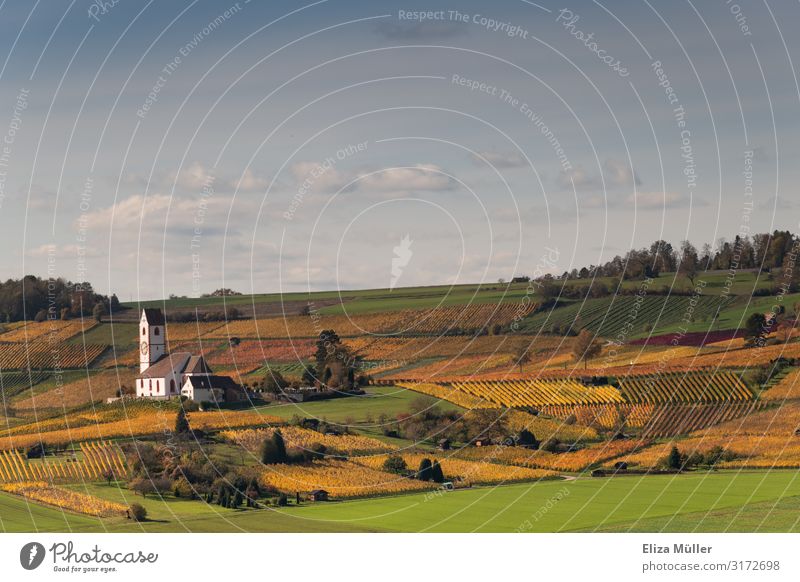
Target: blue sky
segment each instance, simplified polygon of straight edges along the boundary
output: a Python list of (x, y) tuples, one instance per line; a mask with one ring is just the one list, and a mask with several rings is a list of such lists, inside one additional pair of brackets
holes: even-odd
[[(797, 21), (799, 6), (775, 2), (452, 2), (408, 4), (395, 2), (151, 2), (121, 0), (101, 10), (99, 4), (77, 0), (71, 3), (5, 1), (0, 9), (0, 133), (6, 147), (0, 178), (0, 228), (3, 234), (0, 277), (29, 273), (90, 280), (103, 292), (116, 291), (123, 300), (199, 294), (225, 285), (247, 293), (389, 286), (394, 249), (406, 235), (414, 242), (398, 285), (476, 282), (532, 272), (548, 248), (559, 250), (558, 272), (604, 260), (658, 238), (712, 242), (739, 232), (745, 203), (745, 152), (752, 151), (753, 211), (749, 223), (756, 232), (780, 227), (797, 230), (798, 85), (792, 63), (800, 60), (799, 41), (788, 24)], [(422, 22), (409, 12), (434, 11)], [(685, 110), (681, 127), (674, 108)]]

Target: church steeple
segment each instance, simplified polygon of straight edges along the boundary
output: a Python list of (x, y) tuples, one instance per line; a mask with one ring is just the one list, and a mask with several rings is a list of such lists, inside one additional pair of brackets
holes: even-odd
[(153, 364), (166, 354), (165, 339), (166, 322), (163, 313), (160, 309), (143, 309), (142, 316), (140, 322), (140, 374), (146, 370)]

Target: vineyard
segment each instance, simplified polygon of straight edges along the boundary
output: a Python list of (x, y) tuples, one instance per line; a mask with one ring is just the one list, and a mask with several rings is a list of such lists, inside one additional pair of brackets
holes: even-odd
[(800, 368), (794, 368), (782, 379), (778, 383), (767, 390), (761, 396), (762, 399), (769, 401), (781, 402), (782, 401), (800, 398)]
[(101, 517), (126, 516), (128, 508), (124, 505), (72, 490), (54, 486), (42, 481), (27, 481), (13, 484), (0, 484), (0, 490), (21, 496), (25, 498), (52, 506), (83, 514)]
[[(555, 477), (559, 474), (552, 471), (509, 465), (498, 464), (482, 460), (478, 462), (448, 456), (443, 458), (433, 458), (432, 460), (439, 463), (442, 469), (446, 480), (455, 481), (466, 486), (474, 484), (493, 484), (510, 483), (518, 481), (529, 481)], [(380, 456), (358, 457), (353, 459), (354, 462), (376, 469), (380, 470), (388, 457)], [(415, 470), (424, 458), (431, 458), (427, 455), (419, 453), (415, 454), (403, 454), (402, 458), (410, 470)]]
[[(528, 379), (524, 380), (451, 382), (449, 386), (436, 389), (429, 383), (401, 383), (404, 387), (446, 399), (469, 408), (528, 407), (541, 407), (549, 405), (571, 405), (621, 403), (625, 402), (617, 389), (612, 386), (588, 386), (574, 380), (566, 379), (542, 380)], [(465, 406), (468, 402), (473, 406)]]
[(552, 453), (541, 450), (531, 450), (520, 447), (494, 446), (486, 447), (467, 447), (460, 449), (454, 454), (457, 458), (488, 463), (503, 463), (525, 467), (543, 469), (553, 471), (561, 471), (578, 472), (628, 453), (634, 452), (647, 446), (647, 441), (627, 439), (601, 442), (572, 452), (558, 453)]
[[(394, 450), (396, 447), (373, 438), (357, 435), (329, 435), (314, 431), (297, 427), (288, 426), (281, 428), (281, 433), (284, 439), (287, 449), (311, 450), (313, 445), (320, 444), (325, 446), (328, 450), (328, 454), (335, 452), (347, 454), (360, 454), (381, 453)], [(252, 453), (257, 453), (263, 442), (273, 434), (274, 429), (268, 428), (227, 431), (222, 431), (219, 436), (244, 448)]]
[(649, 376), (628, 376), (620, 379), (620, 389), (626, 400), (633, 403), (678, 403), (736, 401), (745, 401), (753, 399), (753, 395), (736, 374), (729, 372), (721, 371), (714, 373), (671, 373)]
[(55, 461), (44, 459), (32, 462), (26, 459), (16, 450), (0, 451), (0, 483), (17, 483), (31, 481), (71, 481), (100, 480), (107, 474), (113, 475), (115, 479), (126, 478), (127, 472), (121, 452), (111, 442), (90, 442), (81, 444), (82, 460), (70, 459)]
[(713, 404), (631, 404), (576, 406), (547, 406), (542, 408), (541, 412), (555, 418), (566, 419), (573, 416), (578, 424), (609, 429), (616, 427), (640, 429), (641, 436), (645, 438), (657, 438), (670, 437), (707, 428), (726, 421), (738, 418), (759, 410), (764, 404), (753, 402), (725, 402)]
[(94, 319), (88, 320), (48, 321), (39, 323), (29, 322), (14, 327), (0, 334), (0, 343), (29, 343), (41, 341), (56, 344), (67, 340), (79, 334), (87, 332), (98, 324)]
[(401, 387), (428, 395), (439, 399), (446, 400), (469, 410), (483, 408), (500, 408), (500, 405), (494, 403), (482, 398), (476, 397), (469, 393), (457, 389), (447, 384), (442, 384), (426, 382), (417, 383), (415, 382), (396, 382), (395, 385)]
[(0, 391), (5, 398), (10, 398), (48, 379), (51, 375), (47, 372), (37, 371), (29, 371), (10, 372), (6, 372), (0, 371)]
[(410, 479), (364, 466), (353, 462), (334, 460), (323, 460), (305, 464), (281, 465), (268, 465), (261, 475), (261, 481), (264, 486), (271, 487), (288, 494), (317, 489), (324, 489), (336, 498), (349, 498), (427, 490), (438, 486), (434, 483)]
[(31, 395), (24, 399), (20, 397), (14, 401), (14, 406), (18, 411), (35, 410), (41, 411), (50, 408), (71, 408), (94, 402), (101, 402), (110, 397), (115, 397), (120, 388), (134, 386), (135, 378), (134, 374), (127, 370), (110, 370), (97, 373), (90, 371), (83, 372), (81, 378), (61, 385), (56, 385), (54, 389)]
[(0, 343), (0, 369), (62, 369), (87, 368), (105, 352), (108, 346), (95, 344), (78, 345), (62, 342), (50, 345), (45, 340), (28, 343)]
[[(613, 337), (626, 329), (629, 337), (656, 329), (678, 324), (686, 315), (692, 306), (694, 317), (707, 317), (710, 321), (718, 309), (723, 309), (736, 300), (732, 297), (710, 296), (702, 296), (696, 299), (682, 296), (648, 296), (642, 297), (621, 295), (572, 303), (565, 306), (534, 314), (521, 322), (523, 332), (534, 333), (548, 332), (554, 326), (564, 329), (571, 328), (575, 331), (586, 329), (603, 337)], [(694, 300), (696, 304), (689, 304)]]
[[(87, 410), (68, 413), (43, 419), (0, 431), (0, 451), (28, 447), (42, 442), (52, 445), (68, 444), (82, 441), (120, 437), (128, 437), (158, 434), (167, 434), (173, 430), (177, 405), (140, 399), (99, 406), (93, 411)], [(209, 430), (220, 430), (256, 426), (283, 424), (283, 420), (277, 417), (244, 411), (211, 411), (207, 412), (193, 412), (188, 415), (192, 429)]]

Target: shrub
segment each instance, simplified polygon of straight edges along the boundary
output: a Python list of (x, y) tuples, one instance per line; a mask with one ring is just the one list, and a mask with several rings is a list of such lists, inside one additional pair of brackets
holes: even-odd
[(383, 470), (389, 473), (398, 474), (403, 474), (407, 472), (408, 468), (406, 462), (401, 456), (393, 455), (388, 457), (387, 457), (383, 465)]
[(129, 512), (130, 518), (138, 522), (146, 521), (147, 516), (147, 509), (140, 504), (136, 503), (132, 503), (129, 507)]
[(540, 449), (548, 452), (553, 453), (557, 452), (560, 444), (559, 440), (555, 438), (549, 438), (541, 444)]

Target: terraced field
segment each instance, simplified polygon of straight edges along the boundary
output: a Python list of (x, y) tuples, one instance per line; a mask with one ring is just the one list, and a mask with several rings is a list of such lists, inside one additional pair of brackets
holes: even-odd
[(684, 373), (676, 372), (656, 375), (636, 376), (629, 376), (620, 380), (620, 389), (626, 400), (633, 403), (694, 403), (732, 401), (749, 401), (754, 396), (737, 375), (731, 372), (721, 371), (706, 373)]
[(710, 324), (715, 314), (733, 303), (735, 299), (730, 297), (704, 296), (697, 298), (694, 305), (690, 303), (694, 298), (683, 296), (677, 297), (655, 296), (638, 297), (634, 296), (617, 296), (572, 303), (564, 306), (534, 314), (521, 322), (520, 326), (522, 333), (533, 333), (548, 332), (555, 326), (563, 330), (571, 329), (576, 332), (584, 328), (600, 336), (610, 338), (618, 335), (627, 326), (631, 326), (626, 334), (629, 339), (652, 331), (655, 334), (681, 321), (691, 312), (694, 321), (705, 320)]

